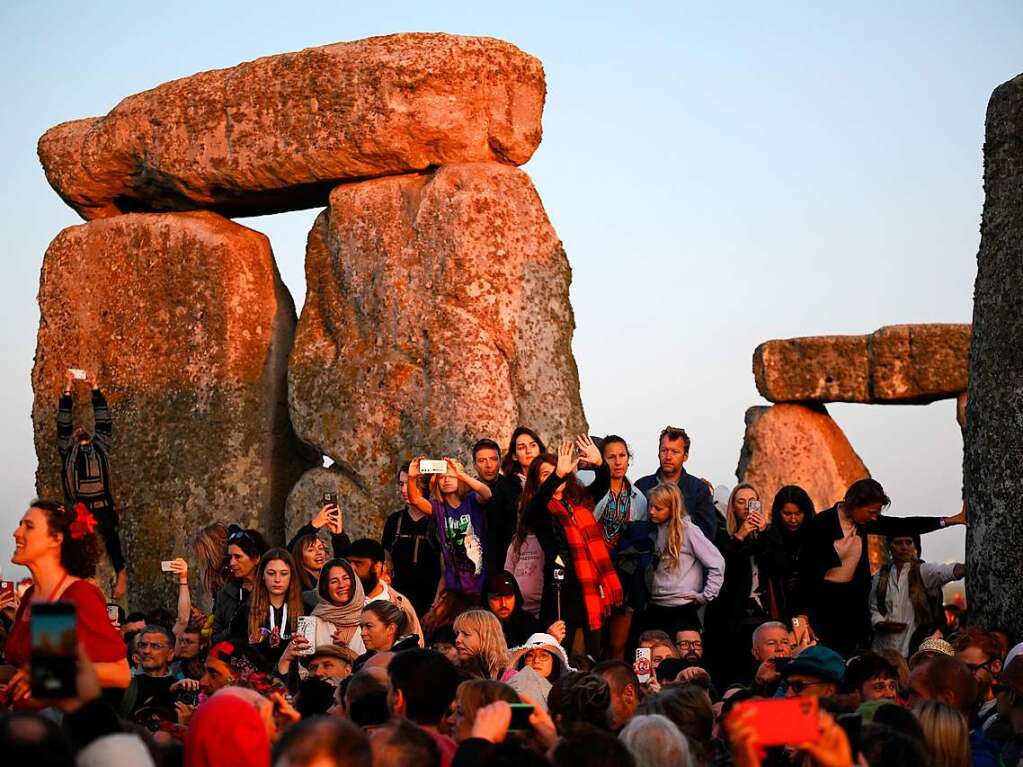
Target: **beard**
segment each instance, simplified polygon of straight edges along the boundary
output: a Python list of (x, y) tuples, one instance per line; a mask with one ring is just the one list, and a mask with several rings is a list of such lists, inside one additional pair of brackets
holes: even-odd
[(368, 575), (364, 578), (360, 578), (364, 591), (367, 596), (377, 587), (380, 581), (379, 577), (375, 570), (371, 569)]

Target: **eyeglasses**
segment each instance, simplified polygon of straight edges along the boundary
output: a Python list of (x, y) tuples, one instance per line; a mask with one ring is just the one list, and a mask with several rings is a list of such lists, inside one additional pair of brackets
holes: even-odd
[(136, 649), (141, 650), (166, 648), (170, 646), (164, 643), (152, 642), (140, 641), (136, 643)]
[(967, 663), (966, 664), (974, 674), (981, 669), (986, 670), (990, 670), (990, 665), (993, 663), (994, 659), (989, 659), (988, 661), (979, 664)]
[(676, 647), (683, 649), (693, 649), (702, 648), (702, 640), (680, 640), (675, 643)]

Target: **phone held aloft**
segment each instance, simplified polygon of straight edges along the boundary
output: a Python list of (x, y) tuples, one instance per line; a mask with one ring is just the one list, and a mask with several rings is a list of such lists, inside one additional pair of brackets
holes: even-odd
[(650, 680), (652, 669), (652, 654), (650, 648), (637, 648), (635, 655), (635, 666), (634, 670), (640, 684), (647, 684)]
[(743, 701), (734, 706), (732, 716), (744, 710), (752, 712), (747, 724), (757, 735), (757, 745), (765, 747), (798, 744), (817, 739), (819, 728), (817, 698), (803, 697)]
[(75, 369), (73, 368), (68, 371), (75, 380), (86, 380), (87, 374), (85, 370), (81, 369)]
[(32, 697), (40, 699), (53, 699), (72, 698), (77, 695), (76, 675), (77, 659), (77, 637), (75, 604), (70, 602), (34, 603), (31, 613), (30, 683)]
[(338, 502), (338, 498), (336, 493), (326, 492), (322, 496), (322, 502), (323, 506), (337, 506)]
[(447, 474), (447, 462), (443, 460), (439, 460), (421, 459), (419, 462), (419, 469), (421, 474)]

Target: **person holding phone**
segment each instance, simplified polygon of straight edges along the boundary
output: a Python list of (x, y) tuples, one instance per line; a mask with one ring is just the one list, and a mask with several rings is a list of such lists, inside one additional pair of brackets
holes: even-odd
[(762, 602), (771, 620), (794, 624), (798, 640), (806, 637), (807, 609), (801, 587), (800, 572), (801, 560), (809, 524), (815, 513), (813, 501), (802, 487), (795, 485), (785, 485), (777, 491), (771, 504), (771, 523), (761, 535), (762, 548), (756, 559), (762, 594)]
[[(344, 531), (344, 518), (336, 492), (328, 491), (322, 495), (322, 504), (316, 515), (293, 535), (286, 547), (295, 559), (296, 564), (305, 563), (302, 569), (306, 574), (300, 578), (307, 590), (315, 587), (323, 560), (316, 567), (318, 548), (327, 553), (319, 535), (324, 528), (329, 532), (333, 556), (343, 558), (347, 556), (351, 541), (349, 536)], [(319, 548), (312, 539), (320, 540)], [(311, 574), (315, 568), (315, 577)]]
[(762, 585), (756, 560), (763, 550), (763, 533), (768, 523), (757, 489), (750, 483), (739, 483), (730, 493), (725, 511), (725, 530), (719, 526), (715, 545), (725, 560), (724, 580), (717, 598), (707, 607), (705, 637), (706, 656), (705, 663), (713, 678), (721, 689), (733, 682), (748, 680), (753, 670), (749, 650), (753, 630), (769, 618), (761, 600)]
[(72, 508), (57, 501), (35, 500), (22, 517), (14, 534), (15, 548), (11, 563), (29, 568), (34, 583), (21, 600), (4, 652), (7, 662), (19, 669), (0, 692), (0, 699), (16, 703), (25, 703), (30, 695), (27, 667), (30, 659), (31, 604), (62, 602), (74, 604), (78, 641), (93, 664), (100, 686), (107, 688), (127, 688), (131, 680), (124, 642), (109, 620), (105, 599), (99, 589), (87, 579), (94, 576), (100, 555), (100, 541), (95, 532), (98, 523), (83, 503)]

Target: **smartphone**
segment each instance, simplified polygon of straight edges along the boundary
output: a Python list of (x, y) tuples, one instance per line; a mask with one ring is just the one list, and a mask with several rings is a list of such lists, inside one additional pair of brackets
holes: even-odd
[(77, 637), (75, 604), (70, 602), (36, 603), (31, 608), (30, 680), (32, 696), (42, 699), (76, 698)]
[(304, 636), (310, 644), (300, 655), (311, 655), (315, 650), (315, 621), (313, 616), (300, 616), (297, 618), (296, 633)]
[(69, 372), (75, 380), (86, 380), (87, 376), (86, 370), (81, 369), (69, 369)]
[(419, 469), (422, 474), (445, 474), (447, 471), (447, 462), (443, 460), (435, 460), (421, 459), (419, 462)]
[(818, 710), (818, 698), (803, 697), (752, 700), (740, 702), (733, 707), (732, 712), (749, 711), (754, 712), (748, 723), (757, 734), (757, 745), (766, 747), (796, 744), (816, 739), (819, 733)]
[(509, 731), (528, 731), (532, 729), (529, 721), (534, 709), (533, 704), (517, 703), (511, 703), (511, 721), (509, 727)]
[(640, 683), (645, 684), (649, 682), (652, 671), (652, 656), (650, 648), (637, 648), (635, 655), (635, 665), (634, 670)]
[(164, 572), (172, 572), (172, 561), (161, 561), (161, 570)]
[(15, 592), (15, 585), (13, 581), (0, 581), (0, 596), (7, 593), (14, 594)]
[(337, 506), (338, 502), (337, 493), (325, 492), (322, 499), (322, 504), (325, 506), (334, 505), (332, 506)]
[(116, 604), (108, 604), (107, 609), (108, 619), (112, 622), (118, 622), (120, 617), (120, 607)]

